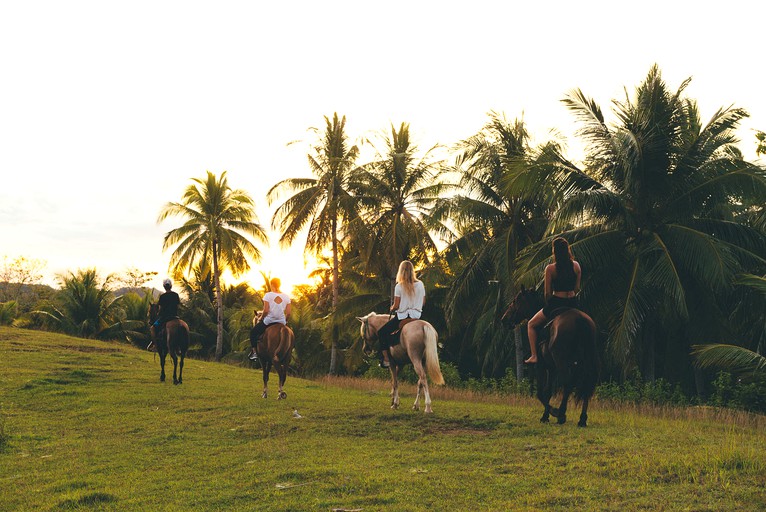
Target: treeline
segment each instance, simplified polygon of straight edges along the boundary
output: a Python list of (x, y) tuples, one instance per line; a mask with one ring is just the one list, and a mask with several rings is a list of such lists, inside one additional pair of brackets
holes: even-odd
[[(760, 164), (744, 160), (734, 133), (748, 113), (738, 107), (723, 108), (703, 123), (696, 102), (683, 94), (688, 81), (671, 91), (655, 66), (630, 97), (613, 102), (613, 123), (582, 90), (571, 91), (562, 101), (579, 122), (578, 136), (586, 154), (580, 163), (567, 158), (565, 141), (555, 138), (533, 144), (524, 122), (492, 112), (481, 132), (448, 148), (417, 149), (406, 122), (381, 134), (374, 158), (365, 162), (345, 131), (345, 117), (329, 116), (307, 158), (314, 178), (287, 179), (274, 185), (266, 199), (277, 207), (270, 223), (278, 229), (282, 245), (289, 246), (307, 232), (306, 249), (324, 262), (316, 271), (317, 285), (298, 288), (291, 322), (296, 332), (296, 372), (305, 375), (328, 373), (362, 374), (377, 363), (362, 358), (356, 315), (387, 311), (399, 261), (413, 260), (428, 294), (424, 316), (440, 331), (441, 359), (454, 367), (462, 382), (523, 381), (523, 369), (516, 350), (527, 346), (523, 329), (509, 331), (498, 319), (521, 285), (539, 288), (553, 236), (566, 236), (584, 272), (580, 304), (597, 321), (603, 383), (613, 390), (656, 386), (691, 400), (713, 396), (723, 383), (715, 371), (699, 368), (692, 353), (697, 345), (725, 344), (733, 349), (715, 360), (737, 375), (730, 387), (754, 385), (752, 403), (763, 402), (763, 357), (766, 346), (766, 212), (766, 173)], [(220, 283), (221, 270), (243, 273), (257, 260), (264, 233), (253, 212), (254, 201), (243, 191), (230, 188), (225, 176), (194, 180), (180, 203), (169, 203), (160, 213), (161, 222), (178, 215), (186, 219), (182, 226), (169, 231), (164, 241), (186, 296), (183, 314), (195, 333), (199, 355), (220, 358), (244, 349), (252, 316), (263, 290)], [(25, 314), (19, 323), (44, 328), (80, 329), (79, 335), (114, 336), (117, 328), (131, 341), (140, 342), (141, 311), (148, 299), (138, 293), (110, 296), (108, 281), (99, 282), (95, 271), (80, 271), (62, 279), (62, 289), (47, 304)], [(102, 303), (112, 315), (96, 321), (71, 318), (73, 301)]]

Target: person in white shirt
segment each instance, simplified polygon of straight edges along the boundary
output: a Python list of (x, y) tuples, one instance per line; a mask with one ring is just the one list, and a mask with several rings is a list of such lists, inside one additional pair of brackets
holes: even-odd
[(288, 295), (280, 291), (281, 282), (279, 278), (274, 277), (269, 282), (271, 290), (263, 295), (263, 310), (259, 321), (255, 324), (250, 333), (251, 353), (248, 358), (252, 360), (257, 360), (256, 346), (259, 339), (269, 325), (276, 323), (280, 323), (286, 325), (291, 309), (291, 301)]
[(390, 367), (390, 346), (394, 340), (392, 335), (398, 328), (400, 321), (407, 318), (417, 319), (421, 317), (423, 307), (425, 303), (425, 288), (423, 282), (417, 279), (412, 261), (406, 260), (401, 262), (397, 273), (394, 300), (390, 310), (393, 315), (392, 319), (379, 329), (378, 333), (381, 353), (383, 360), (380, 365), (385, 368)]

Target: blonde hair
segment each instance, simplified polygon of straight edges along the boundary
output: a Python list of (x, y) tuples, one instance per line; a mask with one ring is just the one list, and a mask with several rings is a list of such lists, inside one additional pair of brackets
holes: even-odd
[(281, 281), (278, 277), (273, 277), (270, 281), (270, 286), (273, 291), (280, 291)]
[(405, 260), (401, 262), (397, 273), (396, 282), (401, 285), (405, 292), (410, 296), (414, 294), (414, 283), (418, 281), (412, 262), (408, 260)]

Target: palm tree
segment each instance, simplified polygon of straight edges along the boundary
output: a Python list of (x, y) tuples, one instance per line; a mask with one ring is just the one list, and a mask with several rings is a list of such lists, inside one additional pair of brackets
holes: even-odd
[(168, 232), (164, 237), (163, 251), (175, 246), (168, 266), (176, 274), (187, 272), (198, 266), (204, 269), (211, 267), (216, 297), (217, 313), (216, 360), (220, 360), (223, 354), (223, 305), (220, 275), (223, 269), (228, 269), (236, 277), (249, 270), (248, 256), (257, 262), (261, 257), (260, 249), (247, 236), (263, 244), (268, 244), (266, 233), (257, 221), (253, 200), (245, 191), (230, 188), (225, 171), (218, 178), (208, 170), (206, 179), (191, 179), (194, 183), (188, 187), (180, 203), (170, 202), (163, 207), (158, 218), (158, 224), (171, 216), (179, 216), (187, 218), (183, 225)]
[(32, 313), (42, 318), (44, 322), (51, 323), (65, 333), (86, 338), (111, 339), (123, 338), (133, 330), (145, 325), (145, 321), (126, 320), (122, 306), (122, 297), (115, 297), (111, 289), (112, 275), (106, 277), (102, 283), (95, 268), (59, 276), (61, 291), (55, 295), (53, 302)]
[(737, 373), (751, 376), (757, 378), (766, 378), (766, 358), (762, 355), (739, 346), (727, 344), (709, 344), (705, 345), (693, 345), (692, 355), (695, 359), (695, 364), (701, 368), (719, 367)]
[(437, 251), (437, 244), (431, 235), (432, 230), (442, 234), (449, 232), (445, 225), (430, 216), (430, 210), (448, 187), (440, 181), (440, 164), (431, 157), (435, 147), (419, 156), (417, 146), (411, 142), (408, 123), (402, 123), (398, 130), (392, 125), (389, 135), (384, 135), (385, 148), (372, 162), (357, 169), (351, 186), (362, 207), (362, 221), (359, 225), (361, 232), (354, 237), (361, 248), (361, 254), (365, 268), (387, 279), (392, 294), (399, 262), (409, 259), (417, 265), (427, 263)]
[[(547, 225), (548, 210), (540, 198), (508, 193), (506, 184), (516, 166), (527, 159), (540, 159), (550, 144), (537, 149), (531, 147), (529, 134), (523, 121), (508, 122), (502, 114), (490, 112), (490, 119), (480, 132), (457, 145), (458, 156), (455, 168), (460, 175), (459, 194), (441, 200), (435, 212), (439, 218), (448, 219), (453, 223), (458, 234), (444, 253), (453, 268), (457, 269), (455, 279), (447, 298), (447, 316), (452, 320), (453, 328), (464, 333), (463, 348), (476, 354), (483, 373), (500, 374), (509, 360), (513, 358), (513, 346), (508, 343), (506, 330), (497, 324), (498, 310), (516, 290), (510, 277), (513, 273), (515, 259), (520, 250), (541, 238)], [(517, 364), (517, 377), (521, 376), (521, 367)], [(465, 304), (472, 304), (477, 307), (465, 308)], [(524, 358), (516, 357), (519, 364)], [(517, 331), (517, 343), (521, 332)]]
[[(350, 180), (360, 151), (356, 145), (349, 146), (345, 128), (346, 118), (335, 113), (332, 119), (325, 117), (326, 126), (320, 140), (308, 156), (309, 167), (316, 178), (292, 178), (281, 181), (272, 187), (267, 194), (269, 205), (286, 193), (294, 193), (275, 210), (271, 225), (281, 232), (280, 246), (289, 246), (304, 229), (309, 227), (304, 251), (320, 256), (330, 246), (332, 258), (332, 306), (334, 311), (338, 304), (339, 282), (340, 239), (351, 222), (358, 217), (358, 208), (356, 199), (349, 191)], [(331, 357), (329, 373), (335, 375), (337, 363), (337, 326), (333, 331), (331, 343)]]
[[(561, 233), (568, 238), (587, 278), (583, 288), (584, 301), (596, 312), (601, 311), (609, 329), (611, 352), (626, 371), (631, 360), (639, 360), (644, 378), (654, 379), (655, 348), (665, 349), (667, 365), (678, 365), (669, 355), (672, 341), (696, 336), (695, 331), (704, 331), (707, 337), (721, 337), (725, 316), (716, 303), (717, 294), (731, 287), (736, 274), (752, 266), (765, 264), (766, 240), (762, 231), (732, 221), (737, 204), (766, 196), (766, 176), (761, 168), (744, 160), (735, 145), (734, 131), (747, 113), (739, 108), (721, 109), (703, 126), (696, 103), (682, 96), (688, 80), (674, 93), (667, 88), (656, 65), (636, 91), (635, 98), (614, 103), (617, 125), (608, 125), (600, 108), (578, 89), (566, 97), (564, 102), (582, 124), (579, 134), (585, 139), (587, 156), (582, 169), (568, 162), (552, 162), (545, 165), (530, 165), (520, 173), (518, 182), (528, 188), (551, 183), (560, 202), (547, 231), (551, 237)], [(550, 255), (550, 237), (526, 251), (518, 277), (528, 283), (537, 282)]]

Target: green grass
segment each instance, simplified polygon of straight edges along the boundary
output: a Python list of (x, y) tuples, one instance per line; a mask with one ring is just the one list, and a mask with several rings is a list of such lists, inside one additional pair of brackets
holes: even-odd
[[(388, 386), (385, 382), (350, 379), (307, 381), (288, 376), (286, 401), (276, 401), (275, 374), (270, 383), (271, 397), (263, 401), (260, 370), (187, 359), (183, 386), (159, 382), (159, 364), (150, 353), (117, 344), (77, 339), (54, 334), (0, 327), (0, 510), (297, 510), (596, 510), (765, 510), (766, 500), (766, 418), (707, 408), (671, 409), (637, 409), (594, 402), (587, 429), (576, 428), (577, 411), (572, 410), (567, 425), (539, 424), (541, 406), (532, 399), (474, 395), (443, 388), (434, 391), (433, 416), (410, 410), (414, 389), (404, 387), (401, 410), (389, 410)], [(304, 417), (293, 418), (294, 408)]]

